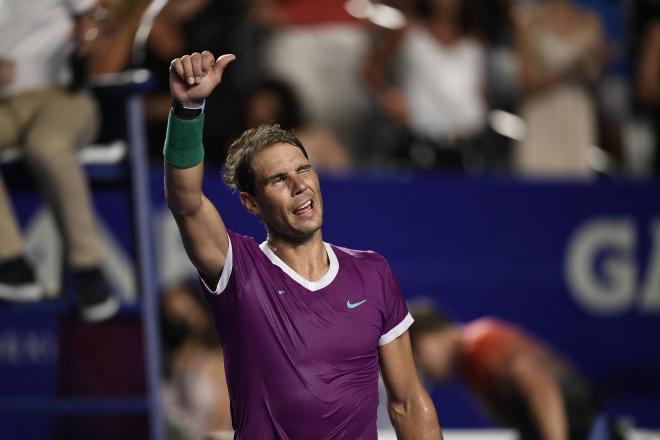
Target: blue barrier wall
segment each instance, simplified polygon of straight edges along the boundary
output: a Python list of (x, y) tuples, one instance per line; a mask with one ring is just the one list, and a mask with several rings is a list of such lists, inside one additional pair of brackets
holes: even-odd
[[(525, 183), (511, 179), (476, 179), (428, 177), (372, 177), (322, 178), (325, 205), (324, 240), (343, 246), (378, 251), (390, 261), (408, 298), (427, 297), (446, 308), (458, 320), (469, 320), (486, 315), (497, 316), (521, 325), (570, 358), (606, 395), (610, 411), (629, 416), (640, 425), (660, 427), (660, 350), (653, 336), (660, 334), (660, 184), (606, 181), (594, 183)], [(217, 173), (211, 171), (205, 182), (206, 194), (217, 204), (229, 228), (263, 241), (263, 227), (242, 208), (237, 196), (223, 186)], [(445, 389), (432, 389), (444, 423), (450, 426), (484, 426), (485, 422), (456, 384)], [(163, 203), (160, 180), (153, 191), (157, 203)]]
[[(347, 247), (376, 250), (390, 261), (408, 298), (429, 297), (462, 321), (490, 314), (514, 322), (542, 338), (573, 361), (601, 389), (608, 393), (607, 406), (612, 413), (629, 416), (640, 426), (660, 428), (660, 350), (654, 339), (660, 334), (660, 183), (613, 182), (575, 183), (522, 182), (509, 179), (467, 179), (432, 176), (355, 176), (321, 179), (325, 202), (324, 240)], [(223, 186), (217, 170), (209, 170), (204, 189), (220, 210), (229, 228), (263, 241), (263, 227), (241, 207), (238, 197)], [(452, 427), (487, 426), (458, 384), (442, 389), (431, 389), (444, 426)], [(130, 250), (130, 227), (127, 198), (110, 190), (95, 194), (96, 209), (121, 249)], [(26, 380), (22, 371), (11, 364), (8, 345), (0, 338), (0, 392), (14, 394), (14, 385)], [(153, 168), (152, 193), (158, 216), (166, 217), (162, 188), (162, 169)], [(35, 214), (36, 198), (18, 193), (15, 198), (23, 225)], [(0, 309), (1, 336), (27, 334), (31, 330), (15, 319), (8, 319)], [(43, 368), (45, 382), (51, 382), (53, 359), (45, 358), (29, 368)], [(178, 240), (176, 232), (161, 233), (159, 241)], [(50, 341), (58, 338), (40, 333), (40, 338)], [(40, 326), (37, 331), (49, 333), (48, 326)], [(47, 393), (50, 386), (39, 387)]]

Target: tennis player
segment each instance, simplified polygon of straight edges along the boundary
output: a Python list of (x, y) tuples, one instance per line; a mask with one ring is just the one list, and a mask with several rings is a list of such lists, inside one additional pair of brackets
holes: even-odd
[(199, 272), (224, 352), (233, 426), (236, 439), (288, 439), (299, 440), (342, 439), (351, 440), (376, 439), (379, 366), (388, 390), (388, 410), (399, 439), (443, 439), (434, 407), (417, 376), (407, 330), (412, 323), (398, 283), (387, 261), (377, 253), (340, 248), (322, 241), (323, 202), (318, 177), (301, 142), (292, 133), (270, 124), (246, 131), (230, 145), (224, 171), (224, 181), (238, 192), (243, 206), (264, 224), (268, 238), (261, 244), (227, 229), (214, 205), (202, 193), (204, 101), (221, 81), (222, 72), (235, 57), (227, 54), (217, 59), (207, 51), (173, 59), (170, 70), (170, 85), (174, 102), (165, 143), (165, 189), (168, 205), (177, 222), (186, 251)]

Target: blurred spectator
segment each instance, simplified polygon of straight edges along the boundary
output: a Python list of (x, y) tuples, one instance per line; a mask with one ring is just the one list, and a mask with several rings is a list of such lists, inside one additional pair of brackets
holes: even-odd
[(571, 4), (571, 0), (546, 0), (537, 6), (522, 12), (518, 42), (522, 85), (526, 96), (522, 108), (522, 115), (527, 127), (527, 133), (524, 139), (517, 147), (514, 159), (517, 169), (524, 174), (542, 176), (589, 176), (593, 174), (589, 158), (592, 147), (598, 145), (597, 136), (596, 106), (592, 88), (599, 77), (603, 63), (604, 45), (600, 22), (597, 17)]
[(637, 75), (637, 93), (639, 101), (648, 114), (655, 131), (655, 147), (654, 170), (656, 175), (660, 175), (660, 17), (656, 16), (654, 20), (647, 26), (643, 34), (642, 48)]
[[(366, 67), (367, 82), (375, 93), (384, 110), (403, 126), (409, 128), (412, 141), (408, 155), (414, 164), (423, 167), (440, 167), (463, 169), (464, 157), (473, 147), (484, 126), (486, 106), (484, 96), (485, 54), (483, 46), (476, 38), (472, 30), (467, 3), (462, 0), (416, 0), (413, 4), (413, 10), (410, 21), (403, 29), (391, 32), (373, 51)], [(387, 80), (386, 69), (391, 62), (397, 80), (393, 84)]]
[(99, 28), (92, 47), (87, 54), (87, 70), (92, 75), (116, 73), (126, 69), (131, 63), (134, 40), (141, 19), (149, 3), (149, 0), (100, 0), (99, 3), (105, 12), (105, 18)]
[(428, 307), (418, 307), (410, 311), (415, 320), (410, 329), (411, 341), (416, 364), (427, 378), (440, 383), (447, 382), (457, 374), (475, 399), (491, 417), (509, 427), (516, 428), (522, 439), (558, 439), (586, 440), (598, 409), (589, 387), (569, 363), (540, 342), (514, 326), (491, 318), (484, 318), (461, 325), (454, 323), (437, 311)]
[(489, 172), (503, 171), (508, 172), (510, 168), (512, 140), (520, 138), (520, 131), (510, 124), (506, 124), (507, 113), (517, 114), (521, 92), (520, 87), (518, 58), (516, 49), (517, 25), (515, 19), (515, 0), (496, 0), (486, 1), (473, 0), (469, 1), (471, 13), (474, 17), (474, 30), (484, 43), (486, 53), (485, 70), (486, 98), (488, 109), (488, 127), (477, 146), (477, 157), (484, 169)]
[(486, 47), (487, 57), (487, 95), (490, 107), (509, 110), (515, 107), (520, 94), (517, 57), (516, 50), (517, 23), (514, 19), (514, 0), (493, 0), (486, 2), (474, 0), (469, 3), (474, 23), (473, 27)]
[[(114, 314), (119, 304), (111, 295), (109, 287), (99, 268), (102, 252), (94, 222), (88, 184), (77, 159), (77, 150), (87, 142), (93, 140), (97, 124), (96, 104), (87, 93), (66, 87), (76, 85), (69, 62), (72, 55), (74, 23), (78, 25), (75, 36), (80, 42), (78, 53), (84, 53), (97, 31), (97, 9), (94, 0), (36, 0), (28, 2), (20, 0), (6, 0), (1, 3), (0, 20), (0, 149), (16, 146), (21, 148), (28, 164), (54, 212), (67, 247), (67, 258), (78, 289), (77, 299), (83, 318), (91, 320), (105, 319)], [(43, 292), (25, 255), (25, 247), (4, 186), (0, 179), (0, 298), (12, 300), (38, 300)]]
[(344, 148), (329, 129), (319, 123), (307, 123), (303, 117), (301, 107), (293, 89), (285, 82), (273, 79), (265, 79), (257, 84), (248, 95), (245, 108), (246, 128), (252, 128), (263, 124), (276, 122), (286, 129), (294, 129), (297, 136), (305, 146), (312, 162), (318, 169), (330, 172), (337, 172), (346, 171), (350, 165), (350, 160)]
[(301, 101), (303, 110), (310, 118), (330, 128), (355, 157), (360, 157), (360, 136), (367, 107), (367, 98), (361, 83), (359, 74), (362, 61), (367, 50), (368, 36), (365, 28), (360, 22), (348, 14), (344, 8), (345, 0), (255, 0), (252, 14), (253, 20), (273, 31), (264, 53), (266, 74), (285, 80), (293, 86)]
[[(150, 157), (161, 160), (167, 119), (171, 106), (171, 97), (169, 91), (169, 65), (172, 59), (187, 53), (208, 50), (215, 54), (228, 53), (238, 54), (242, 64), (247, 64), (250, 56), (242, 57), (250, 29), (246, 24), (248, 8), (245, 1), (237, 0), (181, 0), (168, 2), (155, 18), (149, 32), (143, 59), (134, 59), (134, 44), (135, 34), (149, 4), (146, 0), (134, 2), (130, 0), (107, 1), (109, 16), (95, 46), (95, 51), (89, 56), (89, 68), (92, 73), (115, 73), (134, 67), (144, 67), (150, 70), (155, 82), (154, 89), (145, 95), (145, 108)], [(226, 86), (209, 98), (206, 110), (207, 117), (215, 122), (205, 127), (205, 143), (212, 147), (207, 150), (207, 159), (216, 162), (223, 160), (225, 152), (223, 146), (232, 138), (238, 134), (241, 127), (240, 114), (225, 103), (240, 101), (240, 95), (240, 78), (251, 76), (245, 74), (246, 68), (229, 70), (223, 82)]]
[(607, 153), (605, 162), (598, 161), (598, 153), (591, 158), (596, 171), (608, 173), (621, 171), (627, 166), (626, 125), (630, 117), (630, 101), (628, 97), (630, 90), (630, 76), (627, 68), (628, 58), (625, 49), (627, 36), (625, 27), (628, 9), (626, 2), (606, 0), (574, 0), (576, 5), (583, 8), (598, 17), (602, 29), (603, 47), (603, 67), (594, 91), (594, 95), (597, 103), (597, 131), (598, 147)]
[(168, 439), (175, 440), (202, 439), (211, 432), (231, 430), (229, 399), (223, 362), (223, 356), (201, 293), (195, 283), (170, 289), (163, 295), (162, 310), (162, 333), (164, 348), (165, 378), (163, 397)]

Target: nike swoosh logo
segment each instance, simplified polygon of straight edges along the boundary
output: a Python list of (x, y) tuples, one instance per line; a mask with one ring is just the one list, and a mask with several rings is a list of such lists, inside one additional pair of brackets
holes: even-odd
[(353, 309), (361, 305), (367, 301), (366, 299), (363, 300), (356, 303), (350, 303), (350, 302), (348, 299), (346, 304), (349, 309)]

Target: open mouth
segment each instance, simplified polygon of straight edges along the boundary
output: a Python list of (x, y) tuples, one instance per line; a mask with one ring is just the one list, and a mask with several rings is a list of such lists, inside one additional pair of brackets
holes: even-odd
[(293, 211), (294, 215), (300, 216), (304, 216), (309, 215), (313, 212), (314, 204), (313, 200), (310, 200), (297, 208)]

